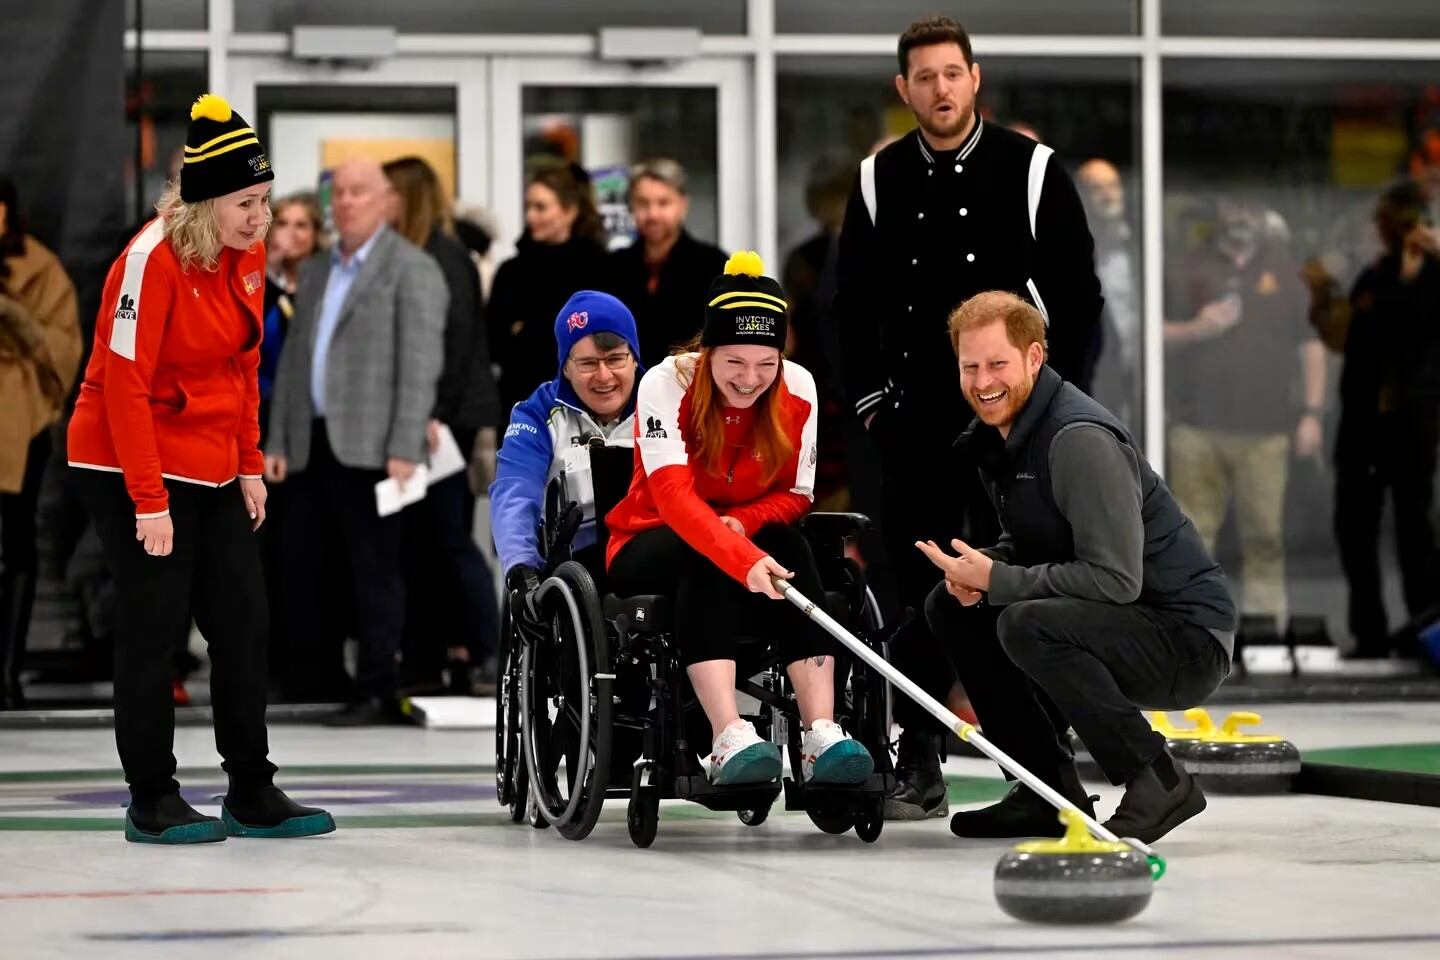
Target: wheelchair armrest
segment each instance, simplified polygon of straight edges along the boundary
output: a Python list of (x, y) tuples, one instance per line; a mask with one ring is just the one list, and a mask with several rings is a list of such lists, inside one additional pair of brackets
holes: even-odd
[(853, 538), (867, 531), (871, 525), (871, 519), (865, 514), (849, 512), (813, 512), (801, 518), (800, 525), (802, 531), (813, 539), (826, 540), (843, 540)]

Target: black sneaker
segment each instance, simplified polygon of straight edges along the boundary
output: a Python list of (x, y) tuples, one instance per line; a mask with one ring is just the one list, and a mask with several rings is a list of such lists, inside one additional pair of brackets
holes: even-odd
[[(1055, 807), (1023, 784), (1015, 783), (1008, 794), (997, 803), (978, 810), (957, 812), (951, 819), (951, 831), (960, 838), (976, 838), (1061, 837), (1066, 832)], [(1056, 790), (1093, 819), (1095, 797), (1086, 795), (1072, 763), (1060, 770)]]
[[(1155, 764), (1147, 767), (1127, 784), (1125, 792), (1113, 816), (1103, 825), (1119, 837), (1130, 837), (1147, 844), (1155, 842), (1180, 824), (1203, 811), (1207, 803), (1198, 781), (1165, 753)], [(1173, 786), (1166, 786), (1161, 778), (1173, 780)]]
[(900, 736), (896, 770), (897, 785), (885, 799), (884, 820), (909, 821), (945, 817), (948, 813), (948, 789), (943, 777), (938, 753), (933, 736), (926, 734), (915, 734), (905, 731)]
[(235, 837), (285, 838), (319, 835), (333, 832), (336, 826), (331, 815), (322, 809), (304, 806), (295, 802), (276, 786), (266, 785), (251, 789), (232, 788), (222, 802), (222, 818), (226, 834)]
[(200, 814), (177, 793), (170, 793), (151, 801), (133, 801), (128, 808), (125, 821), (125, 837), (130, 842), (165, 844), (186, 844), (222, 841), (226, 838), (226, 830), (219, 819)]
[(368, 699), (352, 702), (340, 710), (322, 719), (324, 725), (334, 727), (348, 727), (398, 725), (409, 725), (411, 721), (402, 710), (397, 699), (372, 697)]

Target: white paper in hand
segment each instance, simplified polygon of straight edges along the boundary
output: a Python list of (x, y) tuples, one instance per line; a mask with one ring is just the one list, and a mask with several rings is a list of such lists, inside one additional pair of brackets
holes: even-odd
[(407, 506), (424, 498), (428, 483), (428, 467), (420, 463), (402, 489), (396, 479), (388, 477), (375, 485), (377, 512), (379, 516), (384, 517), (395, 513)]
[(467, 469), (467, 462), (459, 447), (457, 442), (448, 426), (441, 424), (438, 429), (438, 444), (436, 450), (430, 454), (427, 487)]

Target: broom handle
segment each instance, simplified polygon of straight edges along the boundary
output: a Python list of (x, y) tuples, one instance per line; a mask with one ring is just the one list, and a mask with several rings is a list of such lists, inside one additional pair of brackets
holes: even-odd
[(774, 578), (772, 582), (782, 595), (889, 682), (935, 717), (962, 740), (974, 745), (1003, 769), (1059, 810), (1067, 810), (1083, 821), (1094, 836), (1104, 841), (1125, 843), (1148, 857), (1155, 855), (1148, 846), (1132, 838), (1121, 839), (1051, 787), (1043, 782), (985, 738), (978, 728), (961, 719), (853, 635), (784, 579)]

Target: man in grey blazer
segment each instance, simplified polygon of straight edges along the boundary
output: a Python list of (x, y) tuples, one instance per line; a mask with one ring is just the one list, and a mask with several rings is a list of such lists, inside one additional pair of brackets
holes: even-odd
[(302, 674), (334, 669), (335, 653), (304, 648), (333, 633), (319, 619), (337, 614), (324, 600), (324, 585), (335, 564), (347, 564), (359, 640), (358, 695), (326, 722), (343, 727), (404, 721), (396, 700), (397, 662), (405, 611), (400, 515), (378, 516), (374, 487), (387, 476), (405, 485), (426, 457), (426, 429), (443, 360), (443, 332), (449, 292), (437, 263), (385, 225), (391, 187), (377, 162), (358, 159), (345, 162), (334, 173), (332, 196), (338, 245), (302, 264), (293, 317), (277, 372), (265, 453), (267, 475), (273, 484), (288, 480), (287, 511), (281, 534), (284, 559), (283, 605), (299, 649), (290, 652), (302, 683), (322, 683), (335, 678)]

